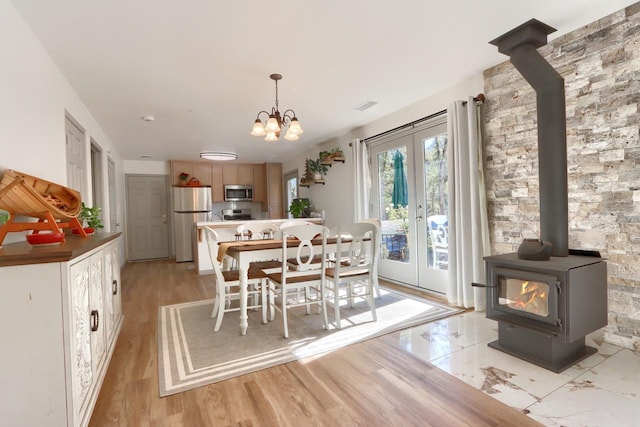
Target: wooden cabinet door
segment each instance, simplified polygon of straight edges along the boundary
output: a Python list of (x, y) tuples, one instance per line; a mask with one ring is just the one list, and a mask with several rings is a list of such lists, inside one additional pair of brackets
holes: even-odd
[(212, 184), (211, 182), (212, 200), (214, 202), (224, 202), (224, 190), (223, 169), (222, 165), (218, 163), (212, 163), (211, 166)]
[(193, 174), (193, 169), (192, 162), (188, 161), (172, 160), (170, 162), (171, 184), (175, 186), (181, 185), (182, 182), (180, 181), (179, 176), (182, 173), (187, 173), (189, 176), (189, 180)]
[(267, 202), (266, 177), (266, 170), (264, 164), (253, 164), (253, 174), (254, 202)]
[(211, 167), (210, 162), (193, 162), (192, 167), (192, 177), (194, 177), (200, 181), (200, 185), (204, 186), (208, 186), (212, 185), (212, 178)]
[(284, 218), (283, 201), (283, 188), (282, 163), (266, 163), (267, 194), (269, 218), (276, 219)]
[(235, 185), (239, 184), (238, 169), (238, 164), (222, 164), (223, 185)]
[(249, 164), (238, 164), (238, 180), (237, 184), (242, 185), (253, 185), (253, 165)]

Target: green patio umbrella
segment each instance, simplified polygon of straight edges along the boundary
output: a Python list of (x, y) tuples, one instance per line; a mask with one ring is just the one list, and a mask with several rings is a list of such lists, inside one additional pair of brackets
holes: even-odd
[(404, 157), (400, 151), (396, 150), (393, 160), (394, 160), (394, 174), (392, 198), (392, 204), (394, 208), (406, 207), (408, 205), (408, 201), (407, 178), (404, 166)]

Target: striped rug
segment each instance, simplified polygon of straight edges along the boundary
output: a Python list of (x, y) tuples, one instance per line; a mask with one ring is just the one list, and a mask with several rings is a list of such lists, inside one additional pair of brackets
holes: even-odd
[(458, 313), (462, 311), (402, 293), (382, 288), (382, 296), (376, 299), (378, 321), (373, 322), (368, 305), (365, 301), (356, 303), (353, 308), (341, 307), (342, 329), (338, 330), (333, 323), (332, 308), (328, 306), (330, 326), (328, 330), (323, 329), (322, 315), (315, 313), (305, 316), (303, 306), (288, 311), (290, 338), (285, 340), (282, 334), (282, 319), (278, 311), (274, 321), (262, 325), (260, 311), (249, 311), (249, 327), (245, 336), (240, 336), (238, 313), (226, 313), (220, 332), (213, 333), (214, 319), (209, 318), (214, 300), (207, 300), (159, 307), (158, 342), (159, 388), (161, 396), (166, 396), (295, 360), (318, 355), (355, 343), (413, 326), (429, 322)]

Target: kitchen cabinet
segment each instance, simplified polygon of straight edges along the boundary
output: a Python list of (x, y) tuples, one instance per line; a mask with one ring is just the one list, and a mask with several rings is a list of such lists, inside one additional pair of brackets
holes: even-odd
[(199, 185), (204, 186), (208, 186), (212, 185), (212, 173), (211, 162), (207, 161), (193, 161), (171, 160), (170, 163), (171, 185), (177, 186), (184, 183), (180, 181), (179, 176), (181, 173), (185, 173), (189, 175), (189, 180), (193, 178), (197, 179), (199, 181)]
[(283, 186), (282, 163), (266, 163), (266, 175), (267, 197), (266, 206), (270, 219), (275, 219), (284, 218)]
[(223, 175), (223, 185), (253, 185), (253, 164), (233, 164), (225, 163), (222, 165)]
[(122, 317), (118, 251), (119, 233), (97, 233), (87, 238), (67, 236), (67, 242), (57, 247), (31, 248), (26, 242), (5, 245), (0, 251), (0, 282), (4, 296), (0, 301), (0, 322), (3, 339), (3, 349), (0, 353), (0, 362), (6, 369), (2, 373), (3, 384), (0, 390), (0, 419), (7, 425), (88, 426), (122, 323)]
[(266, 174), (266, 168), (265, 164), (253, 164), (253, 172), (254, 202), (267, 202)]
[(223, 173), (222, 164), (213, 162), (211, 165), (212, 179), (211, 190), (212, 188), (212, 202), (224, 202), (224, 194)]

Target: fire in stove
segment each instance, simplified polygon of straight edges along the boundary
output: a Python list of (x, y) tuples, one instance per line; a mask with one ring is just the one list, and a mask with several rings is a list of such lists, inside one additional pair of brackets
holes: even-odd
[(501, 287), (500, 295), (498, 301), (500, 305), (504, 305), (512, 309), (524, 311), (543, 317), (547, 317), (549, 312), (548, 306), (549, 284), (535, 281), (507, 278), (505, 286)]

